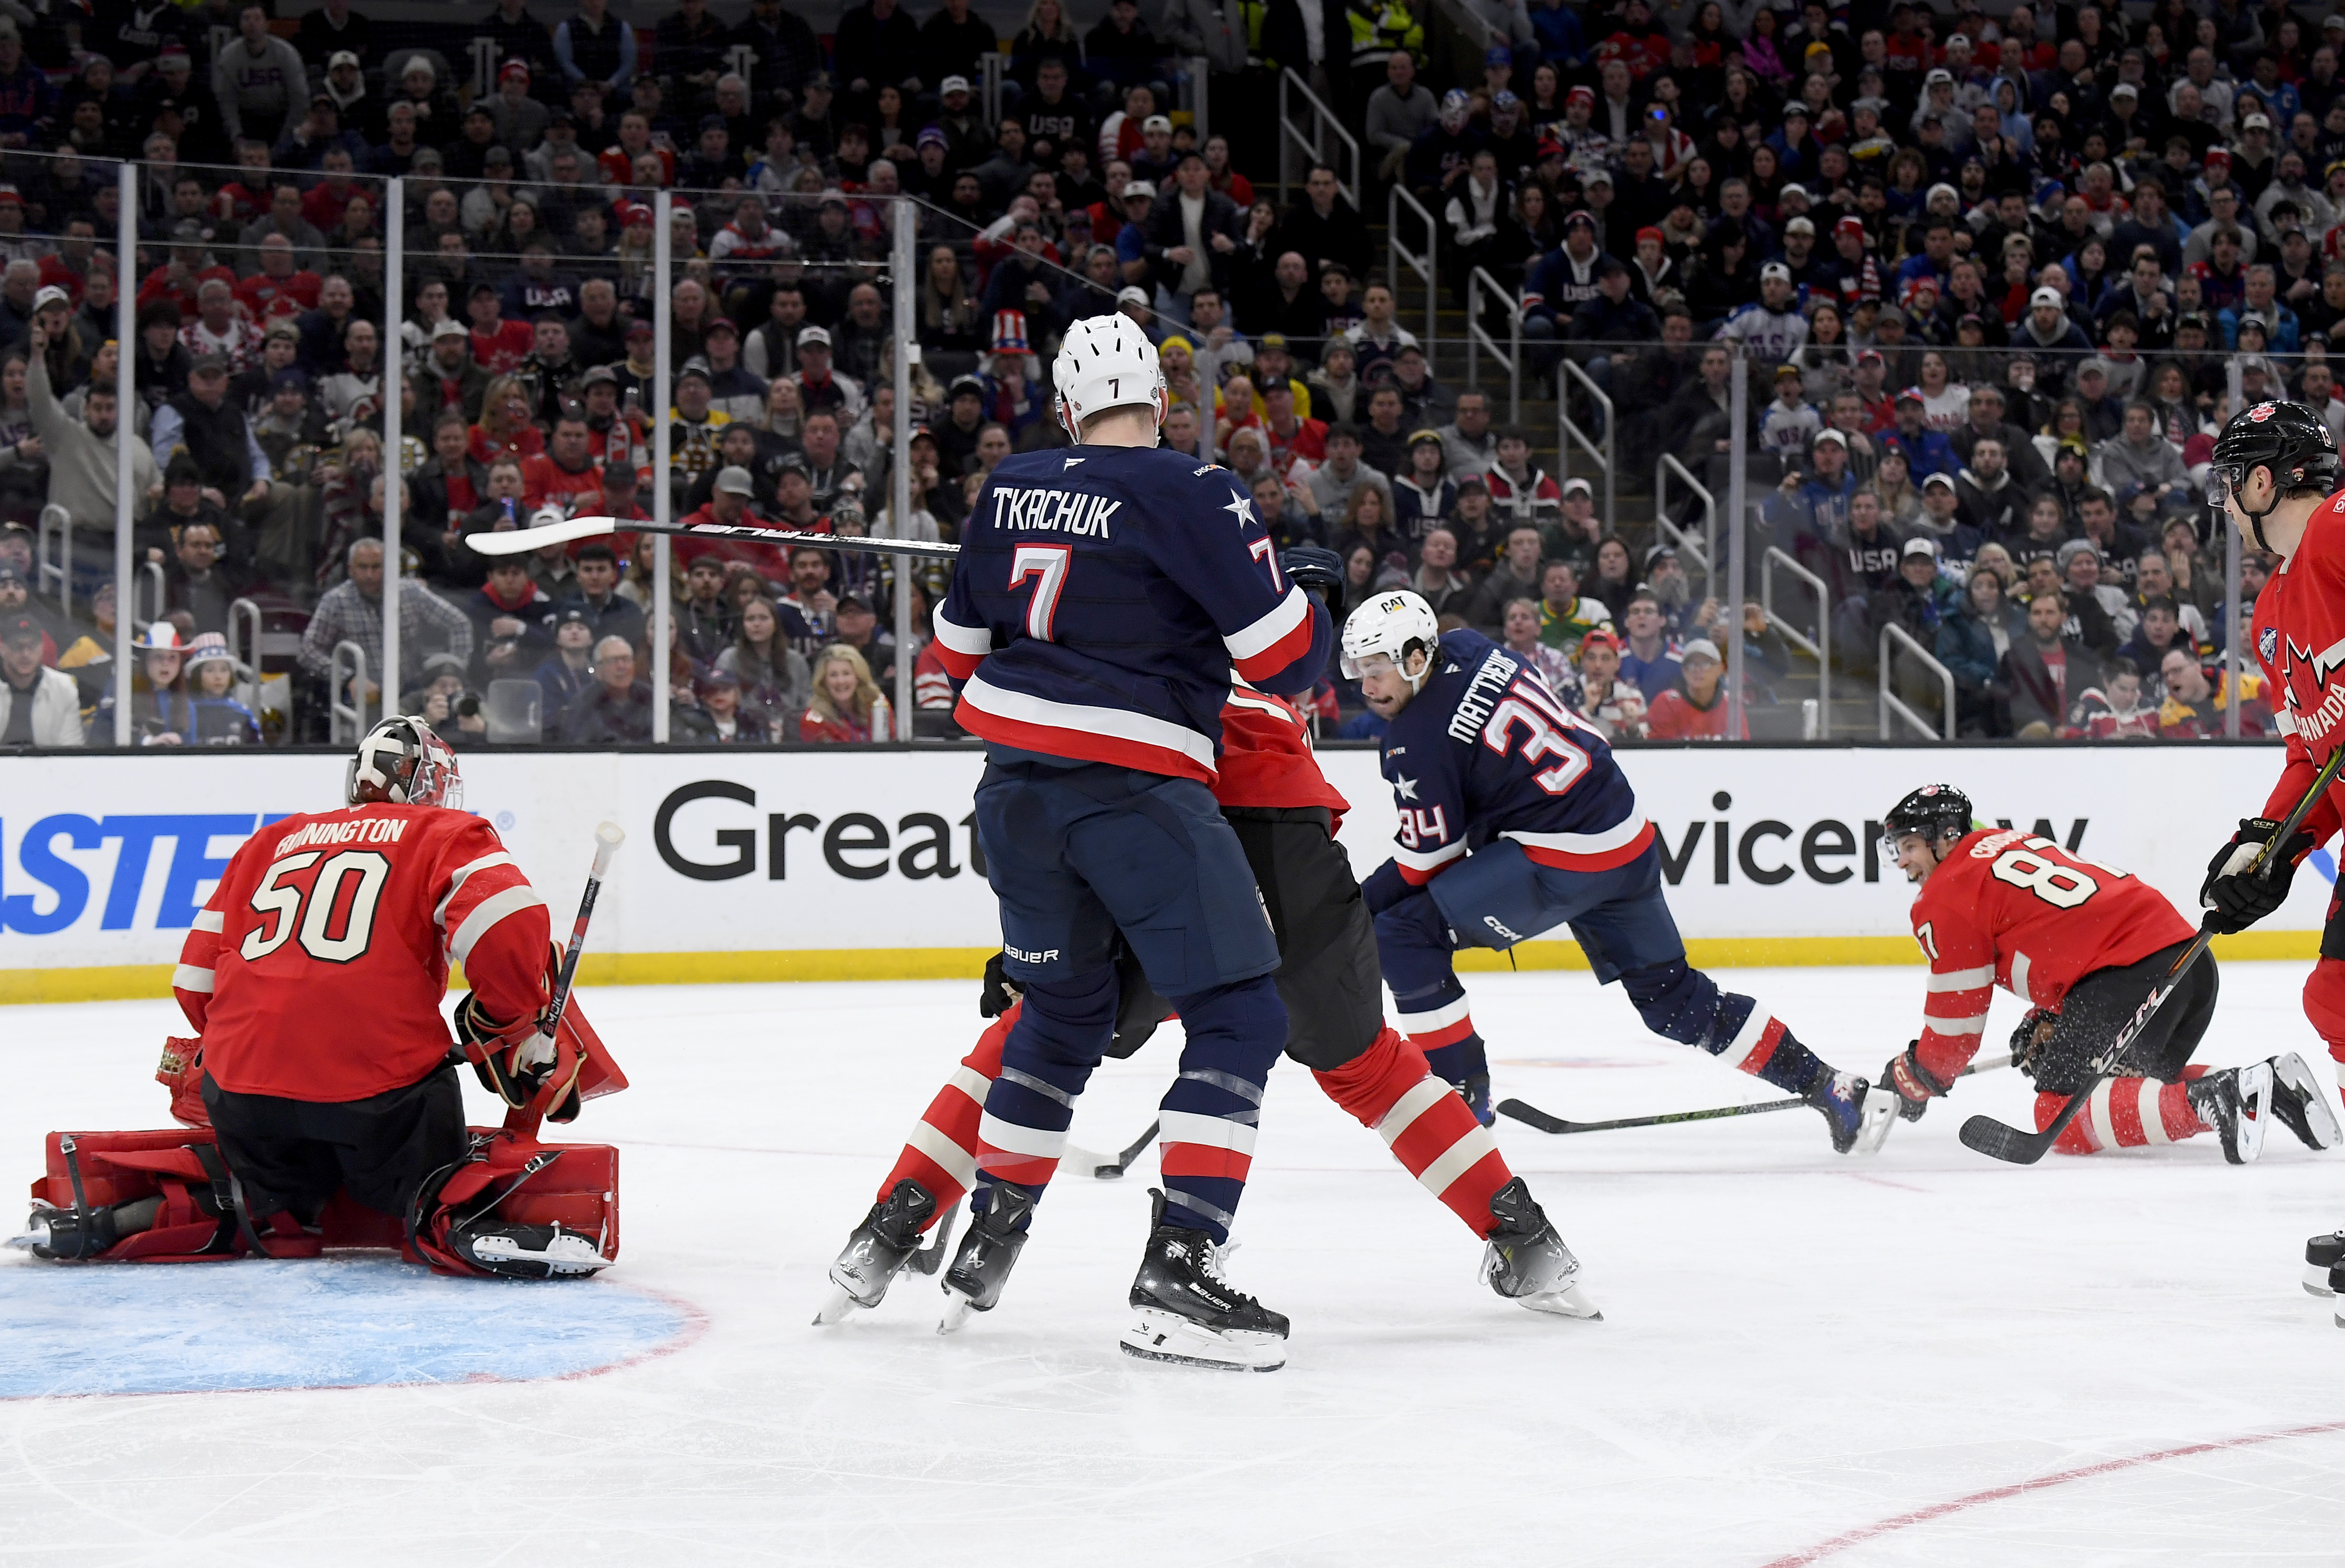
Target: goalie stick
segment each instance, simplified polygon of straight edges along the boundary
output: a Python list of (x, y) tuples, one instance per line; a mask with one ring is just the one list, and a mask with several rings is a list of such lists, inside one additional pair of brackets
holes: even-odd
[[(1496, 1106), (1497, 1112), (1544, 1133), (1560, 1135), (1636, 1128), (1761, 1114), (1809, 1105), (1807, 1099), (1793, 1097), (1783, 1099), (1690, 1111), (1589, 1122), (1576, 1122), (1551, 1115), (1514, 1097), (1502, 1101)], [(1959, 1077), (2011, 1065), (2014, 1059), (2007, 1054), (1997, 1058), (1973, 1062), (1955, 1076)]]
[[(2215, 934), (2211, 913), (2204, 918), (2198, 934), (2144, 1001), (2110, 1046), (2089, 1064), (2087, 1080), (2076, 1091), (2048, 1125), (2037, 1132), (2026, 1132), (1980, 1114), (1966, 1120), (1958, 1133), (1961, 1142), (1976, 1152), (2010, 1164), (2031, 1165), (2039, 1161), (2087, 1105), (2101, 1083), (2117, 1075), (2131, 1045), (2177, 989), (2182, 976), (2209, 946)], [(2282, 845), (2293, 837), (2306, 816), (2334, 782), (2345, 759), (2345, 747), (2340, 747), (2324, 764), (2309, 789), (2259, 852), (2247, 874), (2261, 877)]]
[(959, 545), (937, 542), (843, 535), (744, 524), (666, 524), (584, 514), (544, 525), (467, 535), (464, 542), (476, 553), (486, 557), (526, 554), (545, 545), (605, 536), (623, 530), (633, 533), (714, 539), (738, 539), (787, 547), (802, 546), (948, 559), (958, 557)]
[(574, 981), (600, 886), (607, 875), (613, 857), (625, 838), (624, 830), (613, 822), (601, 822), (595, 830), (596, 848), (573, 931), (541, 1030), (550, 1040), (558, 1037), (559, 1027), (569, 1003)]
[(1142, 1135), (1119, 1154), (1112, 1156), (1072, 1145), (1067, 1145), (1061, 1156), (1061, 1165), (1076, 1166), (1095, 1179), (1109, 1180), (1121, 1178), (1142, 1152), (1159, 1135), (1160, 1124), (1152, 1120)]

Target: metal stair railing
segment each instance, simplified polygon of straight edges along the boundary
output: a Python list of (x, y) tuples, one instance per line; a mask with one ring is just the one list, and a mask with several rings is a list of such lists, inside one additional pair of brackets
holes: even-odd
[[(265, 623), (262, 612), (255, 600), (241, 596), (232, 601), (228, 610), (227, 640), (231, 657), (244, 673), (238, 684), (241, 689), (239, 699), (257, 711), (259, 688), (261, 682), (261, 644)], [(239, 627), (249, 627), (249, 637), (239, 638)]]
[[(1604, 482), (1604, 519), (1607, 529), (1617, 528), (1616, 473), (1616, 437), (1618, 422), (1612, 399), (1580, 365), (1567, 357), (1559, 358), (1557, 404), (1558, 430), (1558, 485), (1570, 476), (1571, 444), (1576, 442), (1601, 469)], [(1568, 378), (1580, 384), (1603, 415), (1603, 435), (1599, 444), (1570, 418)], [(1518, 333), (1522, 314), (1518, 307), (1516, 318)]]
[[(1893, 718), (1901, 720), (1926, 738), (1954, 740), (1957, 723), (1955, 682), (1951, 671), (1899, 624), (1892, 623), (1883, 627), (1878, 647), (1879, 689), (1878, 705), (1879, 738), (1883, 741), (1893, 739)], [(1943, 730), (1893, 693), (1893, 644), (1899, 644), (1926, 668), (1934, 671), (1942, 683), (1944, 701)]]
[[(1794, 645), (1817, 659), (1819, 669), (1817, 697), (1819, 718), (1815, 738), (1829, 738), (1831, 723), (1830, 687), (1832, 672), (1830, 653), (1831, 611), (1830, 591), (1824, 581), (1779, 547), (1770, 545), (1762, 555), (1761, 565), (1761, 605), (1765, 620)], [(1772, 605), (1773, 571), (1781, 566), (1815, 593), (1818, 613), (1815, 637), (1812, 640), (1795, 626), (1776, 614)]]
[[(1478, 391), (1477, 348), (1487, 352), (1508, 374), (1509, 382), (1509, 424), (1520, 423), (1522, 330), (1525, 313), (1521, 305), (1486, 269), (1475, 268), (1469, 275), (1467, 322), (1467, 388)], [(1509, 340), (1504, 351), (1483, 325), (1483, 291), (1486, 287), (1509, 316)]]
[[(1654, 485), (1656, 524), (1661, 537), (1681, 555), (1700, 564), (1707, 587), (1714, 575), (1711, 564), (1715, 557), (1717, 504), (1713, 494), (1672, 453), (1663, 453), (1657, 463)], [(1704, 509), (1703, 533), (1700, 540), (1679, 526), (1668, 514), (1667, 483), (1671, 471), (1702, 502)]]
[[(352, 745), (366, 733), (368, 722), (364, 687), (367, 682), (367, 657), (364, 648), (354, 640), (345, 639), (336, 644), (330, 657), (329, 681), (330, 722), (331, 739), (337, 745)], [(345, 685), (343, 672), (346, 663), (350, 670), (348, 687), (350, 700), (344, 700)]]
[[(1389, 188), (1387, 203), (1387, 284), (1397, 306), (1400, 292), (1398, 273), (1404, 262), (1426, 285), (1426, 318), (1421, 343), (1429, 367), (1434, 363), (1438, 318), (1436, 268), (1438, 232), (1435, 219), (1397, 179)], [(1412, 253), (1402, 244), (1399, 235), (1398, 218), (1404, 207), (1423, 222), (1426, 238), (1422, 254)]]
[[(1361, 168), (1360, 146), (1338, 117), (1292, 68), (1282, 69), (1277, 108), (1279, 129), (1278, 165), (1279, 203), (1282, 209), (1288, 203), (1288, 148), (1297, 144), (1305, 150), (1311, 162), (1326, 162), (1335, 167), (1340, 194), (1358, 211)], [(1307, 137), (1289, 117), (1288, 103), (1289, 91), (1300, 94), (1312, 110), (1311, 132)], [(1346, 179), (1343, 167), (1331, 156), (1322, 156), (1325, 135), (1331, 130), (1338, 145), (1349, 154), (1350, 177)]]

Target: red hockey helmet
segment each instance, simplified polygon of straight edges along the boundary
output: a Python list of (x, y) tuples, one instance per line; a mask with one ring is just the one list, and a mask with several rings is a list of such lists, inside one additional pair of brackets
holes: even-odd
[(350, 764), (345, 782), (348, 804), (384, 803), (462, 808), (462, 785), (454, 752), (421, 717), (391, 717), (377, 723), (362, 738)]

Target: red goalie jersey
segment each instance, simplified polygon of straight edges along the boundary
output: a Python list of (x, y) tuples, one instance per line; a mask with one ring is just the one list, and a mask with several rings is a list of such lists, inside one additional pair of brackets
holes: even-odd
[(370, 804), (289, 818), (263, 828), (239, 850), (188, 937), (174, 980), (175, 995), (204, 1041), (204, 1067), (222, 1089), (320, 1103), (352, 1102), (419, 1082), (446, 1055), (453, 1041), (440, 1011), (452, 958), (465, 963), (468, 980), (492, 1018), (515, 1021), (536, 1014), (551, 993), (549, 911), (486, 821), (438, 807)]
[(2031, 1005), (2056, 1011), (2071, 987), (2090, 972), (2137, 962), (2166, 947), (2190, 940), (2197, 932), (2164, 895), (2127, 873), (2068, 854), (2049, 840), (2015, 830), (1989, 830), (1963, 836), (1925, 881), (1912, 908), (1913, 928), (1931, 968), (1918, 1053), (1922, 1064), (1941, 1082), (1951, 1081), (1978, 1052), (1994, 987), (2000, 985)]

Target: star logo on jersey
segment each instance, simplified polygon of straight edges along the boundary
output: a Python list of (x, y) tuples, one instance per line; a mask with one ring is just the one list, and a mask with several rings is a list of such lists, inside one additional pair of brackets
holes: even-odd
[(1415, 800), (1418, 799), (1416, 791), (1416, 780), (1405, 777), (1399, 777), (1395, 779), (1395, 789), (1397, 799), (1404, 800)]
[(1256, 525), (1258, 521), (1254, 514), (1250, 496), (1233, 491), (1233, 502), (1221, 509), (1233, 514), (1241, 527)]

